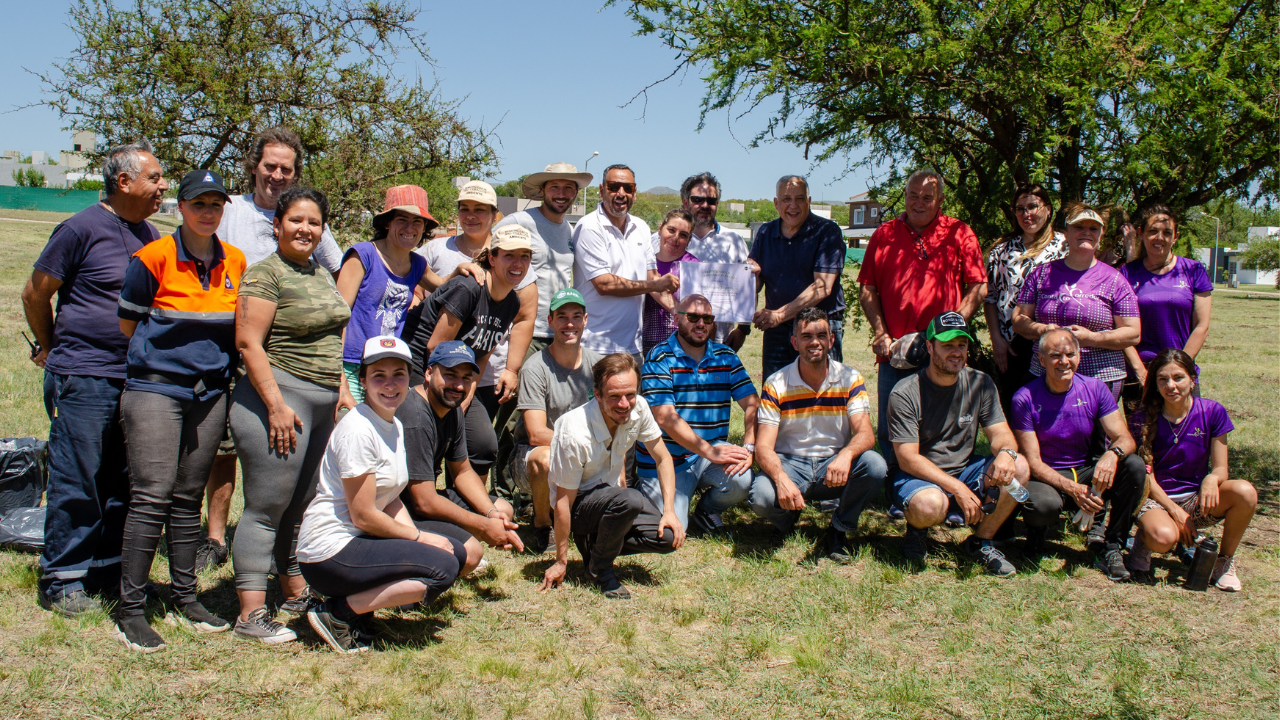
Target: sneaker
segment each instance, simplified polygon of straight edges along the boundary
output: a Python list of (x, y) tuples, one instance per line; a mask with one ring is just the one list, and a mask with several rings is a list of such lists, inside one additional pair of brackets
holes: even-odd
[(308, 622), (317, 633), (334, 651), (344, 654), (356, 653), (368, 651), (369, 645), (361, 643), (352, 623), (341, 620), (333, 611), (333, 605), (337, 600), (332, 598), (322, 603), (312, 607), (307, 613)]
[(994, 545), (990, 539), (971, 538), (966, 542), (965, 550), (972, 561), (983, 566), (984, 570), (989, 574), (998, 577), (1010, 577), (1016, 573), (1016, 569)]
[(848, 545), (847, 534), (833, 527), (828, 530), (826, 538), (826, 556), (831, 560), (843, 564), (852, 561), (852, 553)]
[(924, 562), (927, 556), (927, 530), (916, 528), (908, 524), (903, 537), (902, 552), (905, 557), (916, 562)]
[(153, 653), (164, 649), (166, 645), (163, 639), (149, 624), (145, 616), (141, 615), (131, 615), (120, 618), (117, 622), (114, 636), (130, 650), (143, 653)]
[(488, 558), (482, 557), (480, 561), (472, 572), (472, 576), (479, 576), (484, 574), (491, 566), (491, 564)]
[(905, 519), (905, 514), (904, 510), (896, 505), (891, 504), (888, 509), (888, 514), (891, 519), (898, 520)]
[(535, 554), (545, 554), (551, 545), (553, 526), (549, 525), (544, 527), (534, 526), (532, 538), (526, 547), (529, 551)]
[(201, 573), (212, 568), (220, 567), (228, 561), (228, 549), (225, 544), (206, 537), (197, 550), (196, 559), (196, 572)]
[(962, 513), (953, 511), (948, 513), (945, 519), (945, 524), (951, 528), (957, 528), (962, 527), (966, 524), (964, 516)]
[(42, 591), (38, 590), (38, 603), (42, 609), (54, 612), (64, 617), (74, 618), (103, 610), (102, 603), (82, 590), (76, 590), (69, 593), (62, 593), (55, 600)]
[(1125, 582), (1131, 580), (1131, 573), (1125, 566), (1118, 545), (1110, 544), (1104, 546), (1104, 550), (1095, 556), (1095, 567), (1104, 573), (1108, 579), (1114, 582)]
[(1129, 571), (1132, 580), (1143, 584), (1150, 584), (1155, 580), (1151, 568), (1151, 560), (1152, 554), (1149, 548), (1139, 539), (1135, 538), (1131, 549), (1124, 559), (1125, 566)]
[(720, 514), (705, 512), (699, 508), (690, 514), (688, 527), (689, 535), (693, 537), (721, 537), (727, 534), (728, 529)]
[(165, 620), (168, 624), (184, 626), (199, 634), (212, 634), (230, 630), (231, 624), (209, 612), (200, 602), (196, 601), (179, 607), (175, 612), (167, 613)]
[(1242, 590), (1242, 585), (1236, 573), (1236, 565), (1233, 556), (1224, 556), (1220, 555), (1211, 574), (1210, 583), (1222, 591), (1235, 592)]
[(631, 599), (631, 595), (628, 590), (618, 579), (612, 570), (610, 570), (596, 578), (597, 584), (605, 597), (612, 600), (627, 600)]
[(269, 645), (281, 644), (295, 640), (297, 636), (295, 632), (273, 619), (266, 606), (261, 606), (252, 611), (246, 619), (237, 618), (234, 629), (236, 635), (249, 640), (257, 640)]
[(1048, 553), (1047, 542), (1048, 527), (1033, 527), (1027, 526), (1026, 540), (1023, 547), (1023, 557), (1034, 558), (1042, 557)]
[(279, 611), (297, 615), (303, 615), (315, 604), (319, 603), (322, 599), (318, 595), (311, 590), (309, 586), (305, 586), (299, 595), (291, 599), (286, 600), (279, 605)]
[(1106, 520), (1110, 505), (1108, 502), (1104, 509), (1095, 515), (1093, 523), (1086, 535), (1086, 544), (1087, 548), (1096, 554), (1104, 552), (1106, 547), (1105, 533), (1106, 531)]

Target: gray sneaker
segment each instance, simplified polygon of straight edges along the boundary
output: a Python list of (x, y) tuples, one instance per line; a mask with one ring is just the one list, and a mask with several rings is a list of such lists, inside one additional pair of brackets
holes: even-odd
[(994, 545), (990, 539), (972, 538), (965, 543), (965, 550), (972, 561), (983, 566), (987, 573), (997, 577), (1010, 577), (1016, 573), (1016, 569)]
[(359, 622), (350, 623), (342, 620), (334, 613), (332, 605), (335, 601), (331, 599), (314, 606), (306, 613), (309, 623), (319, 636), (336, 652), (344, 654), (360, 653), (369, 650), (367, 639), (356, 626)]
[(296, 633), (273, 619), (264, 605), (252, 611), (246, 619), (237, 619), (234, 630), (235, 634), (246, 639), (257, 640), (270, 645), (280, 644), (296, 640)]
[(81, 590), (61, 594), (56, 598), (51, 598), (43, 592), (38, 590), (38, 601), (41, 608), (69, 618), (74, 618), (103, 610), (102, 602)]

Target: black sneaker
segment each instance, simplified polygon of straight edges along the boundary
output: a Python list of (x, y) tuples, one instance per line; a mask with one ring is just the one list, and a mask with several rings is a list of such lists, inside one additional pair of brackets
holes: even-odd
[(919, 562), (924, 562), (927, 556), (927, 530), (916, 528), (908, 524), (903, 537), (902, 552), (907, 559)]
[(175, 612), (166, 614), (166, 622), (173, 625), (182, 625), (199, 634), (211, 634), (223, 632), (231, 629), (231, 623), (210, 613), (199, 601), (180, 606)]
[(75, 618), (103, 610), (102, 603), (82, 590), (76, 590), (69, 593), (60, 594), (57, 598), (51, 598), (42, 591), (37, 590), (39, 606), (43, 609), (54, 612), (64, 617)]
[(1097, 554), (1105, 552), (1106, 544), (1105, 536), (1107, 515), (1110, 507), (1109, 501), (1100, 512), (1095, 514), (1093, 523), (1086, 535), (1086, 548)]
[(826, 542), (826, 557), (831, 560), (842, 564), (851, 562), (852, 558), (852, 552), (848, 545), (847, 534), (832, 527), (827, 531)]
[(1029, 558), (1036, 558), (1045, 556), (1048, 552), (1047, 541), (1048, 527), (1034, 527), (1028, 526), (1027, 531), (1026, 540), (1023, 547), (1023, 556)]
[(149, 624), (145, 616), (141, 615), (131, 615), (120, 618), (117, 622), (114, 634), (116, 638), (132, 651), (144, 653), (152, 653), (165, 649), (166, 645), (163, 639)]
[(1104, 546), (1104, 550), (1095, 556), (1095, 567), (1104, 573), (1108, 579), (1114, 582), (1128, 582), (1131, 578), (1131, 572), (1126, 568), (1118, 545), (1110, 544)]
[(688, 528), (688, 534), (693, 537), (722, 537), (728, 533), (728, 529), (720, 514), (706, 512), (699, 508), (690, 514)]
[(228, 547), (224, 544), (206, 537), (197, 550), (196, 559), (196, 572), (201, 573), (212, 568), (220, 567), (228, 561)]
[(611, 569), (596, 578), (596, 582), (601, 591), (606, 598), (616, 600), (627, 600), (632, 599), (628, 589), (618, 579)]
[(369, 649), (368, 645), (361, 643), (352, 623), (341, 620), (335, 614), (332, 609), (336, 599), (331, 599), (312, 607), (307, 613), (308, 622), (317, 633), (334, 651), (344, 654), (363, 652)]
[(991, 540), (972, 537), (965, 543), (965, 551), (972, 561), (982, 566), (987, 573), (994, 576), (1004, 578), (1016, 574), (1016, 569), (994, 545)]
[(257, 640), (269, 645), (280, 644), (295, 640), (297, 636), (295, 632), (273, 619), (266, 606), (261, 606), (252, 611), (246, 619), (237, 618), (235, 625), (235, 634), (240, 637), (251, 640)]
[(526, 546), (529, 551), (535, 554), (543, 554), (547, 551), (551, 544), (553, 530), (553, 526), (549, 525), (544, 527), (534, 526), (531, 540)]
[(289, 613), (295, 615), (303, 615), (314, 605), (321, 602), (321, 598), (311, 590), (309, 586), (306, 586), (299, 595), (294, 598), (283, 601), (279, 607), (280, 611)]

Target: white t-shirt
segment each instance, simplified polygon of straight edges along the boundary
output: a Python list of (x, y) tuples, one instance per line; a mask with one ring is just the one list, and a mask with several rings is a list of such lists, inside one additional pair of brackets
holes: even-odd
[(650, 442), (661, 438), (662, 432), (644, 398), (638, 395), (629, 419), (610, 434), (596, 398), (560, 416), (554, 424), (550, 455), (549, 478), (553, 503), (557, 487), (582, 490), (605, 484), (620, 484), (627, 453), (637, 442)]
[(351, 539), (363, 533), (352, 523), (342, 480), (372, 473), (376, 482), (375, 508), (382, 510), (398, 497), (409, 481), (403, 427), (398, 419), (389, 422), (381, 418), (366, 403), (361, 403), (338, 422), (331, 433), (320, 468), (317, 493), (304, 514), (299, 532), (296, 554), (300, 562), (320, 562), (334, 556), (346, 546)]
[[(273, 230), (274, 209), (264, 210), (255, 204), (251, 193), (232, 197), (231, 202), (225, 205), (223, 215), (217, 233), (219, 239), (236, 247), (244, 253), (247, 265), (251, 265), (277, 252), (278, 243)], [(323, 230), (320, 244), (316, 248), (313, 255), (317, 262), (336, 276), (341, 266), (342, 254), (327, 224)]]
[(533, 333), (535, 337), (550, 337), (552, 333), (547, 322), (551, 297), (558, 291), (571, 287), (574, 259), (572, 239), (572, 228), (568, 222), (553, 223), (544, 216), (537, 207), (507, 216), (495, 225), (495, 229), (515, 223), (530, 231), (534, 240), (530, 273), (538, 282), (539, 302)]
[(574, 229), (574, 287), (583, 295), (590, 321), (582, 334), (581, 345), (603, 355), (619, 352), (637, 354), (641, 352), (640, 332), (645, 294), (628, 297), (614, 297), (601, 295), (590, 280), (608, 274), (634, 281), (648, 280), (648, 270), (657, 270), (656, 257), (652, 249), (650, 228), (642, 219), (629, 215), (624, 232), (614, 226), (601, 206), (580, 220)]

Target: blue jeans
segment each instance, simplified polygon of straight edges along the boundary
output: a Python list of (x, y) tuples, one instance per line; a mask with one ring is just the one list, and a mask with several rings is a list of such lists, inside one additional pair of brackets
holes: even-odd
[(46, 409), (50, 418), (45, 543), (40, 563), (41, 569), (40, 590), (52, 598), (80, 590), (91, 592), (120, 586), (122, 540), (129, 499), (129, 478), (119, 405), (124, 379), (63, 375), (46, 371), (43, 390)]
[[(764, 331), (762, 346), (762, 357), (763, 378), (765, 382), (774, 373), (792, 363), (798, 358), (798, 353), (791, 344), (794, 321), (788, 321), (774, 328)], [(829, 314), (829, 323), (833, 336), (833, 344), (828, 354), (829, 358), (838, 362), (843, 360), (842, 347), (844, 331), (843, 320), (843, 311)]]
[[(712, 514), (718, 514), (747, 499), (752, 485), (752, 472), (748, 470), (733, 476), (727, 476), (724, 466), (713, 463), (705, 458), (694, 455), (686, 466), (675, 473), (675, 488), (674, 511), (684, 527), (687, 528), (689, 508), (693, 493), (699, 488), (706, 488), (699, 503), (700, 511)], [(640, 477), (638, 489), (658, 508), (663, 508), (661, 491), (657, 477)]]
[[(893, 475), (889, 497), (892, 502), (905, 511), (913, 497), (921, 491), (929, 488), (942, 489), (935, 483), (908, 475), (905, 471), (897, 470)], [(993, 490), (998, 498), (998, 487), (987, 488), (985, 481), (985, 471), (993, 461), (993, 456), (974, 455), (956, 479), (968, 487), (981, 501), (985, 502), (984, 496)], [(958, 511), (959, 507), (951, 495), (946, 493), (951, 500), (948, 512)]]
[(908, 369), (896, 369), (888, 362), (877, 363), (877, 440), (880, 450), (892, 472), (896, 470), (896, 461), (893, 450), (892, 444), (889, 440), (888, 404), (890, 394), (899, 381), (919, 371), (920, 368)]
[[(860, 514), (868, 500), (875, 495), (885, 482), (887, 467), (882, 456), (873, 450), (863, 452), (851, 468), (846, 484), (842, 487), (828, 487), (824, 481), (828, 467), (837, 455), (826, 457), (804, 457), (779, 453), (778, 456), (787, 475), (798, 488), (806, 501), (820, 501), (839, 498), (839, 503), (832, 517), (832, 526), (839, 532), (857, 531)], [(762, 473), (755, 477), (750, 494), (750, 505), (758, 515), (772, 523), (780, 531), (789, 532), (801, 513), (780, 508), (774, 482)]]

